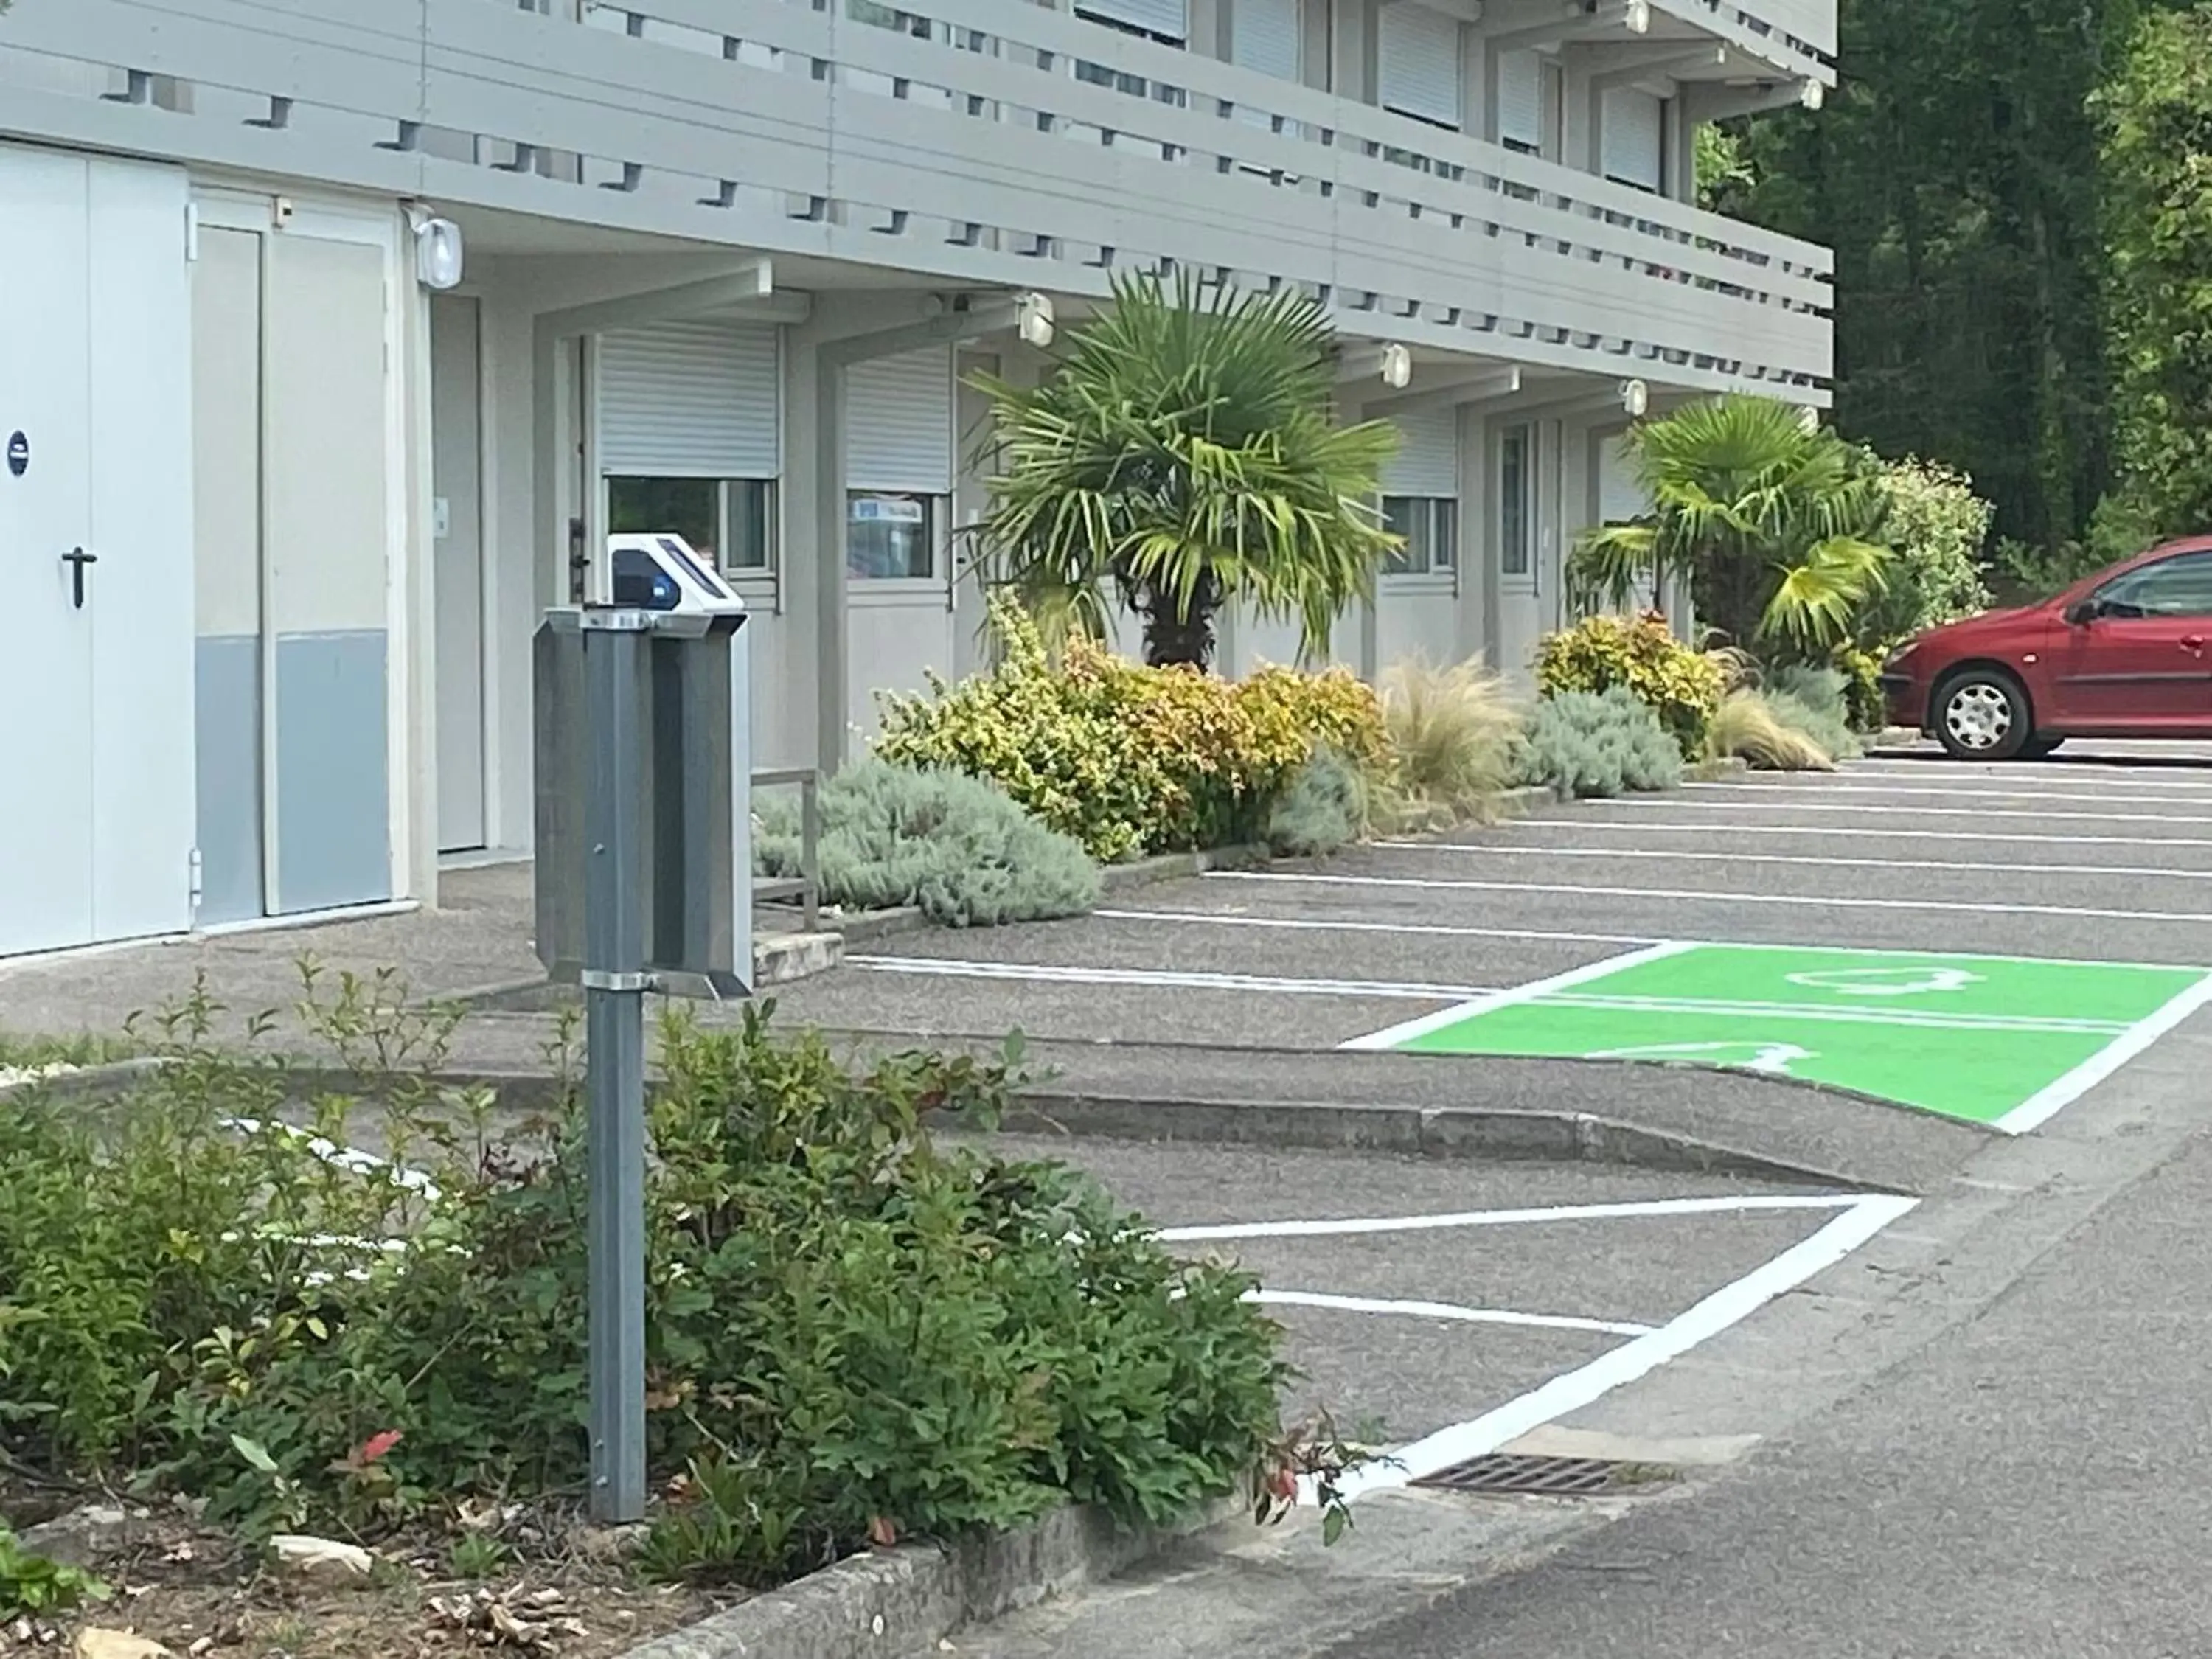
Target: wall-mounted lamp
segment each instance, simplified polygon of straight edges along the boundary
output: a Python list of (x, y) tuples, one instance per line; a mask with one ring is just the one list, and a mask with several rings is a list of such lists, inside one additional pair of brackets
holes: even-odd
[(1038, 349), (1049, 348), (1055, 336), (1055, 319), (1054, 307), (1048, 295), (1030, 291), (1017, 297), (1017, 333), (1023, 343)]
[(1382, 348), (1380, 363), (1380, 377), (1385, 386), (1394, 390), (1402, 390), (1409, 384), (1413, 374), (1413, 361), (1408, 349), (1401, 343), (1391, 343)]
[(1816, 112), (1822, 108), (1825, 101), (1825, 85), (1818, 80), (1808, 79), (1801, 83), (1799, 90), (1799, 101), (1805, 109)]
[(1649, 0), (1628, 0), (1625, 15), (1625, 23), (1629, 33), (1638, 35), (1649, 33), (1651, 15)]
[(1650, 404), (1650, 393), (1647, 383), (1640, 379), (1632, 379), (1623, 382), (1619, 390), (1623, 410), (1632, 418), (1640, 419), (1646, 414)]
[(415, 226), (416, 270), (419, 282), (426, 288), (441, 292), (452, 289), (461, 282), (465, 265), (462, 233), (455, 222), (438, 216), (421, 219)]
[(1800, 408), (1798, 420), (1802, 430), (1808, 434), (1812, 434), (1819, 429), (1821, 419), (1820, 411), (1817, 406), (1808, 405)]

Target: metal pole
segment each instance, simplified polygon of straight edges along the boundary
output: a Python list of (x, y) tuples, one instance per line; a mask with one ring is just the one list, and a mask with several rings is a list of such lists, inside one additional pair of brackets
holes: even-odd
[(643, 612), (592, 609), (585, 612), (583, 640), (586, 725), (589, 738), (585, 962), (588, 1090), (590, 1512), (596, 1522), (615, 1525), (640, 1520), (646, 1508), (645, 1401), (644, 1046), (643, 741), (640, 721), (641, 672), (649, 617)]

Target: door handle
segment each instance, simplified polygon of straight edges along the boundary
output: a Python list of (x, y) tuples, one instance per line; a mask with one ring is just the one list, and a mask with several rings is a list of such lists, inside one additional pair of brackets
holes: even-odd
[(62, 562), (72, 567), (73, 609), (82, 610), (85, 598), (85, 567), (98, 562), (98, 556), (79, 546), (60, 556)]
[(2199, 635), (2183, 635), (2179, 641), (2179, 647), (2194, 654), (2202, 654), (2205, 643), (2205, 636)]

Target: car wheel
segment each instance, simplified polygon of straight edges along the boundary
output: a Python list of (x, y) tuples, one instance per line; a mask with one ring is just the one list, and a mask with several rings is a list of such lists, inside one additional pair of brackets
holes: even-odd
[(2032, 760), (2045, 757), (2058, 749), (2065, 740), (2063, 736), (2039, 736), (2029, 740), (2021, 750), (2021, 757)]
[(1953, 757), (1990, 761), (2008, 759), (2020, 753), (2033, 738), (2033, 726), (2025, 690), (2012, 676), (2000, 670), (1968, 670), (1945, 681), (1935, 696), (1936, 736)]

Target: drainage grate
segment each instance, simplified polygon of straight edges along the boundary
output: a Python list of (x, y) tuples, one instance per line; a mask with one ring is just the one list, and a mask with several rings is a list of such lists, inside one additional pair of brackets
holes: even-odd
[(1414, 1486), (1475, 1494), (1520, 1493), (1570, 1497), (1592, 1495), (1655, 1484), (1672, 1479), (1674, 1471), (1660, 1466), (1612, 1460), (1500, 1454), (1482, 1456), (1443, 1469), (1409, 1483)]

